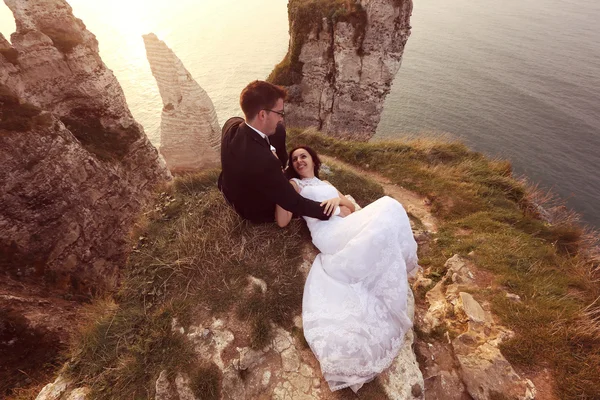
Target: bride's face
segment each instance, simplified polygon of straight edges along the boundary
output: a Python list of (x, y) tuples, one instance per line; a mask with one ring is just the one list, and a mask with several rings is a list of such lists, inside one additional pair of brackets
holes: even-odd
[(300, 177), (305, 178), (310, 178), (314, 177), (314, 163), (309, 153), (304, 149), (300, 148), (293, 152), (291, 158), (293, 167)]

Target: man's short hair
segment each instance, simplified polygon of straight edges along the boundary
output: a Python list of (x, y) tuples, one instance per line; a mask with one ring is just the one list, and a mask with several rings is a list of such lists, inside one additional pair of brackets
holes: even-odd
[(240, 98), (240, 105), (245, 115), (247, 121), (254, 119), (259, 112), (264, 109), (272, 109), (280, 98), (285, 100), (288, 92), (282, 87), (263, 81), (256, 80), (246, 86), (241, 93)]

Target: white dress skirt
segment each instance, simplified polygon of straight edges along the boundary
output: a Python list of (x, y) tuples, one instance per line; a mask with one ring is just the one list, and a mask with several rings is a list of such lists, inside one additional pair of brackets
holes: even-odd
[[(322, 372), (332, 391), (349, 387), (355, 392), (390, 366), (402, 346), (405, 333), (413, 326), (407, 315), (408, 274), (417, 271), (417, 247), (406, 212), (400, 203), (386, 195), (364, 208), (344, 218), (335, 216), (326, 221), (305, 217), (314, 244), (321, 252), (315, 259), (304, 287), (302, 316), (305, 338), (319, 361)], [(301, 189), (300, 194), (304, 197), (317, 201), (322, 201), (338, 196), (336, 188), (316, 178), (295, 180)]]

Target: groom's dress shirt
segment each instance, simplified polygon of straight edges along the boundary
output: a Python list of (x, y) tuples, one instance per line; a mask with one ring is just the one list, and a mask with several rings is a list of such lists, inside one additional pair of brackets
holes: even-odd
[(273, 152), (275, 155), (276, 153), (276, 149), (271, 143), (267, 135), (250, 125), (251, 124), (246, 123), (247, 126), (252, 129), (260, 135), (269, 145), (271, 152)]
[[(254, 129), (246, 124), (242, 118), (233, 117), (224, 124), (222, 131), (221, 152), (222, 173), (219, 177), (219, 187), (226, 199), (234, 208), (239, 215), (253, 222), (273, 222), (276, 204), (298, 215), (303, 215), (324, 220), (328, 219), (319, 203), (300, 196), (290, 184), (283, 174), (281, 169), (287, 161), (287, 155), (285, 147), (285, 130), (282, 126), (278, 127), (276, 133), (268, 138), (271, 145)], [(275, 147), (277, 157), (270, 151), (270, 146)]]

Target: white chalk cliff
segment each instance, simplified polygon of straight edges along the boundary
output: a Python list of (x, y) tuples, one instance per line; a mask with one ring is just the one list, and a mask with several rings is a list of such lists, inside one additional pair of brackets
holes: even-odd
[(345, 6), (329, 4), (325, 6), (308, 4), (297, 0), (289, 0), (290, 45), (287, 56), (275, 69), (269, 77), (270, 82), (287, 87), (290, 95), (286, 108), (286, 122), (288, 126), (311, 127), (333, 135), (347, 136), (366, 141), (374, 135), (382, 112), (385, 99), (400, 67), (405, 45), (410, 35), (410, 18), (412, 11), (412, 0), (362, 0), (355, 2), (347, 2)]
[(168, 168), (173, 172), (195, 171), (220, 165), (220, 141), (221, 135), (216, 113), (213, 103), (207, 94), (192, 77), (181, 61), (165, 43), (157, 38), (154, 34), (143, 35), (148, 60), (153, 74), (157, 82), (163, 103), (160, 131), (160, 152), (165, 158)]

